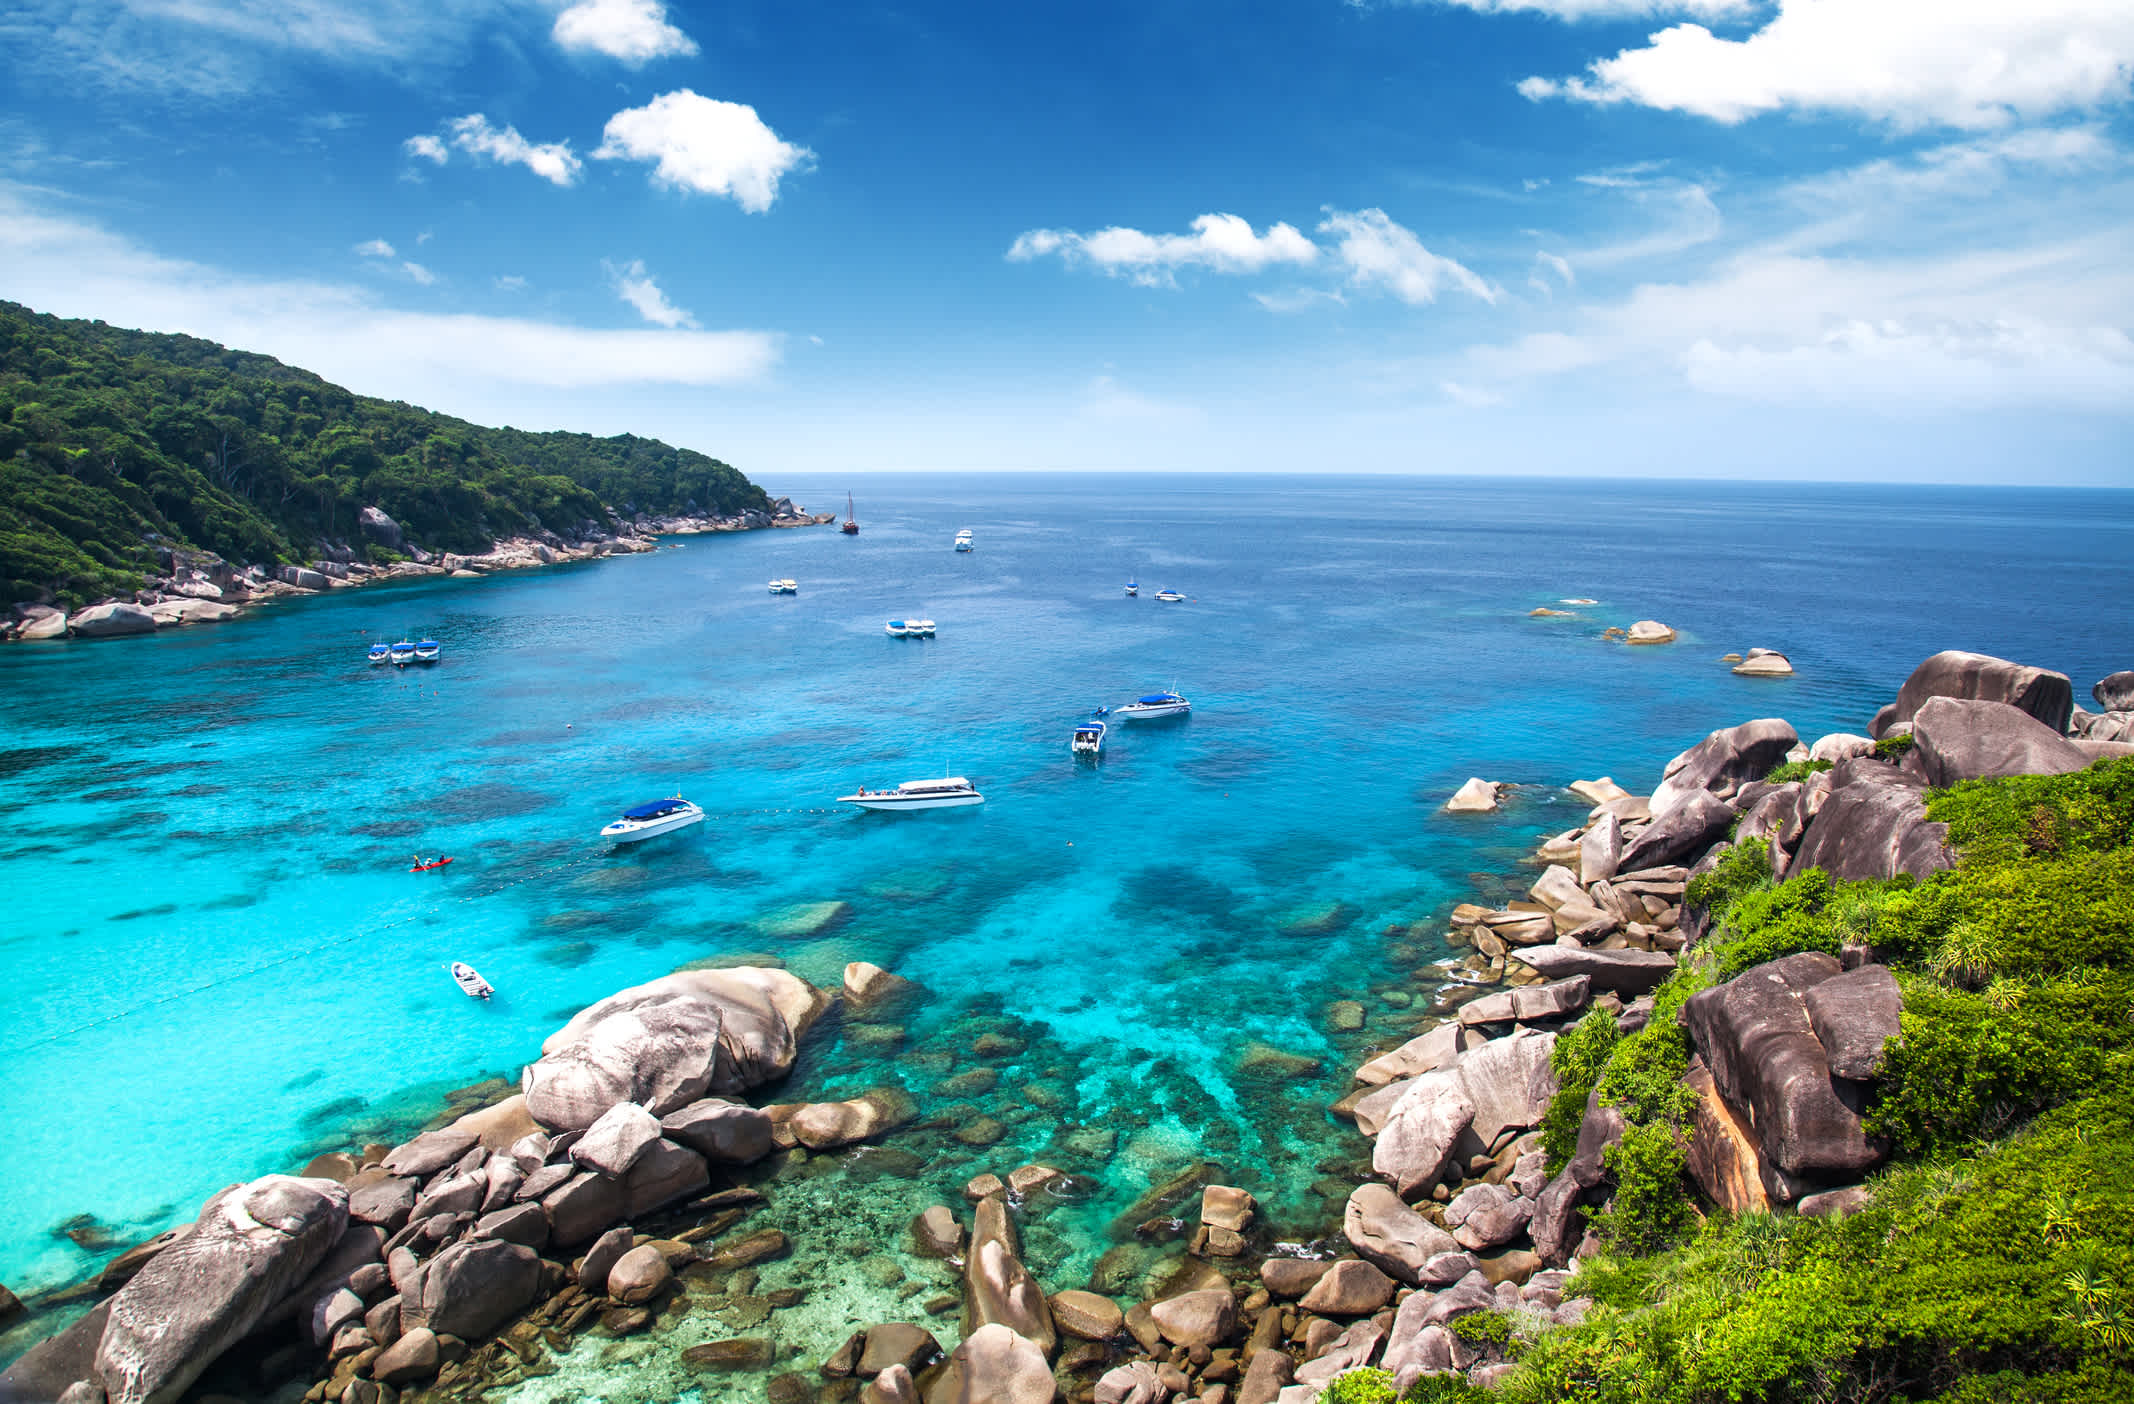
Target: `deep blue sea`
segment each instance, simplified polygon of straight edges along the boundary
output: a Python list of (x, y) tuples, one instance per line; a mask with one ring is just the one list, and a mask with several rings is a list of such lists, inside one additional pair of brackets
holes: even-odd
[[(1110, 1220), (1152, 1181), (1204, 1155), (1259, 1194), (1286, 1233), (1324, 1233), (1363, 1143), (1324, 1112), (1362, 1048), (1407, 1037), (1426, 1008), (1445, 909), (1508, 875), (1534, 839), (1583, 813), (1552, 787), (1606, 773), (1639, 792), (1710, 728), (1779, 714), (1804, 734), (1859, 729), (1923, 656), (1961, 646), (2095, 678), (2134, 664), (2134, 493), (1452, 478), (870, 477), (767, 485), (825, 511), (855, 492), (861, 536), (819, 528), (678, 539), (659, 553), (487, 578), (372, 587), (270, 606), (239, 622), (127, 641), (0, 648), (0, 1017), (11, 1051), (0, 1093), (0, 1280), (21, 1293), (81, 1278), (123, 1243), (189, 1217), (216, 1188), (352, 1141), (395, 1138), (437, 1111), (443, 1092), (517, 1069), (574, 1009), (687, 962), (763, 953), (826, 985), (853, 959), (874, 960), (927, 986), (922, 1010), (864, 1044), (829, 1025), (780, 1101), (901, 1082), (941, 1124), (900, 1134), (887, 1179), (863, 1155), (792, 1194), (797, 1253), (860, 1251), (968, 1176), (1040, 1154), (1086, 1176), (1078, 1200), (1025, 1232), (1047, 1287), (1080, 1286), (1120, 1239)], [(949, 771), (980, 783), (983, 808), (894, 817), (838, 809), (835, 795)], [(1068, 730), (1087, 710), (1174, 685), (1195, 703), (1183, 722), (1116, 727), (1100, 765), (1070, 759)], [(611, 852), (594, 835), (621, 807), (681, 791), (713, 816), (685, 835)], [(973, 1031), (1006, 1027), (1029, 1043), (986, 1092), (935, 1084), (973, 1068)], [(1440, 803), (1469, 775), (1528, 784), (1498, 816), (1445, 816)], [(445, 643), (441, 665), (403, 672), (365, 666), (367, 642), (428, 634)], [(868, 1305), (825, 1292), (785, 1330), (804, 1353)], [(1786, 651), (1797, 677), (1746, 680), (1718, 660), (1754, 645)], [(1679, 643), (1630, 650), (1601, 634), (1645, 617), (1675, 625)], [(486, 1006), (460, 997), (442, 970), (453, 958), (474, 962), (501, 992)], [(945, 1132), (984, 1116), (1006, 1128), (1000, 1144), (973, 1149)], [(1361, 1034), (1334, 1034), (1326, 1006), (1353, 997), (1370, 1012)], [(934, 640), (887, 639), (884, 621), (916, 613), (939, 621)], [(409, 874), (414, 853), (454, 855), (448, 870)]]

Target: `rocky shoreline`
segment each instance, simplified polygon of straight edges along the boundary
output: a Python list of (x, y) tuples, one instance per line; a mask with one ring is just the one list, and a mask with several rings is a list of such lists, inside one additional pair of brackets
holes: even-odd
[[(458, 578), (657, 550), (657, 537), (821, 525), (835, 521), (835, 514), (811, 514), (780, 497), (768, 509), (728, 517), (639, 515), (616, 522), (614, 531), (592, 522), (567, 535), (547, 531), (498, 539), (482, 554), (431, 553), (405, 539), (399, 525), (377, 508), (362, 509), (363, 543), (321, 543), (320, 555), (308, 565), (231, 563), (211, 552), (159, 546), (158, 565), (163, 572), (130, 596), (103, 599), (71, 612), (46, 604), (17, 604), (0, 621), (0, 642), (125, 637), (235, 618), (252, 606), (278, 598), (312, 595), (389, 580), (442, 576)], [(364, 559), (366, 544), (403, 558), (380, 566)]]
[[(1570, 1291), (1611, 1193), (1604, 1153), (1624, 1133), (1621, 1113), (1588, 1095), (1572, 1152), (1551, 1174), (1541, 1128), (1559, 1088), (1551, 1053), (1573, 1023), (1601, 1010), (1627, 1036), (1655, 1018), (1654, 991), (1698, 951), (1709, 921), (1691, 885), (1738, 845), (1765, 840), (1774, 875), (1817, 866), (1835, 878), (1922, 877), (1955, 862), (1924, 792), (1969, 778), (2078, 771), (2100, 758), (2133, 755), (2134, 673), (2115, 674), (2092, 689), (2101, 713), (2078, 712), (2067, 676), (1969, 653), (1925, 661), (1866, 730), (1804, 743), (1787, 722), (1765, 718), (1717, 731), (1673, 760), (1648, 796), (1596, 779), (1566, 787), (1590, 807), (1579, 825), (1542, 841), (1517, 900), (1452, 908), (1446, 960), (1420, 966), (1396, 1007), (1429, 1010), (1413, 1037), (1368, 1048), (1334, 1114), (1355, 1123), (1370, 1157), (1334, 1223), (1278, 1224), (1207, 1161), (1149, 1186), (1117, 1220), (1128, 1244), (1167, 1246), (1146, 1273), (1098, 1270), (1087, 1284), (1041, 1283), (1024, 1261), (1024, 1235), (1079, 1177), (1038, 1161), (975, 1176), (956, 1205), (913, 1187), (903, 1249), (940, 1265), (942, 1277), (905, 1283), (915, 1320), (872, 1320), (818, 1360), (779, 1345), (774, 1322), (806, 1294), (764, 1274), (788, 1255), (850, 1251), (833, 1222), (767, 1227), (761, 1215), (818, 1173), (852, 1174), (918, 1128), (925, 1111), (895, 1086), (836, 1101), (750, 1105), (793, 1073), (811, 1028), (835, 1018), (853, 1043), (874, 1043), (930, 992), (874, 965), (851, 963), (834, 991), (771, 967), (687, 970), (612, 995), (573, 1016), (521, 1075), (519, 1090), (396, 1145), (354, 1147), (217, 1194), (194, 1222), (122, 1254), (98, 1279), (94, 1310), (0, 1375), (0, 1404), (243, 1397), (365, 1404), (474, 1399), (554, 1375), (592, 1343), (610, 1351), (710, 1316), (735, 1332), (680, 1350), (679, 1367), (704, 1381), (757, 1376), (773, 1404), (1092, 1400), (1100, 1404), (1306, 1404), (1352, 1368), (1383, 1368), (1400, 1389), (1433, 1372), (1486, 1386), (1511, 1370), (1507, 1345), (1582, 1319), (1589, 1303)], [(1723, 1210), (1844, 1215), (1872, 1193), (1862, 1182), (1888, 1155), (1858, 1115), (1902, 1006), (1895, 981), (1868, 945), (1757, 964), (1690, 997), (1679, 1013), (1695, 1052), (1682, 1081), (1697, 1101), (1687, 1166), (1705, 1202)], [(1020, 1053), (1011, 1035), (986, 1032), (972, 1046), (981, 1058)], [(989, 1145), (983, 1117), (955, 1133), (966, 1147)], [(925, 1321), (961, 1314), (952, 1349)]]

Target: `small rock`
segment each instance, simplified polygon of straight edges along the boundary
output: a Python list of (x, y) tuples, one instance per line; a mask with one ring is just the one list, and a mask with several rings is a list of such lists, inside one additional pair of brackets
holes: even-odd
[(1491, 812), (1499, 807), (1499, 784), (1476, 778), (1469, 778), (1444, 805), (1446, 811), (1452, 813)]
[(671, 1268), (657, 1245), (648, 1244), (631, 1249), (617, 1260), (606, 1277), (606, 1290), (610, 1298), (624, 1305), (637, 1305), (651, 1300), (667, 1287), (672, 1278)]
[(1673, 643), (1678, 635), (1673, 628), (1655, 620), (1640, 620), (1633, 624), (1626, 633), (1624, 641), (1632, 645), (1651, 645)]
[(428, 1327), (418, 1327), (405, 1333), (392, 1345), (384, 1349), (371, 1363), (371, 1376), (380, 1383), (397, 1386), (425, 1380), (436, 1374), (440, 1364), (438, 1337)]

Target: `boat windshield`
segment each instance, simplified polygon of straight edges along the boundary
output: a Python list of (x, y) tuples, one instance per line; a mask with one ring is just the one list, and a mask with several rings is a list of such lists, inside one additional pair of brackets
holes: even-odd
[(1183, 700), (1176, 694), (1168, 693), (1141, 696), (1137, 701), (1142, 705), (1157, 705), (1175, 703)]

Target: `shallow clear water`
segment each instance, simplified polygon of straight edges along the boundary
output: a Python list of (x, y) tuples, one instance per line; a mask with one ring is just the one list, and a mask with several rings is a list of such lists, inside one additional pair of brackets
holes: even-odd
[[(1649, 789), (1666, 759), (1718, 725), (1782, 714), (1807, 735), (1860, 728), (1922, 656), (1966, 646), (2068, 671), (2077, 687), (2133, 662), (2134, 494), (1526, 481), (1012, 477), (861, 479), (858, 539), (825, 528), (686, 539), (656, 554), (488, 579), (363, 588), (145, 640), (0, 649), (0, 849), (10, 897), (0, 917), (0, 1020), (10, 1033), (0, 1279), (21, 1292), (80, 1278), (108, 1249), (190, 1215), (216, 1187), (351, 1141), (394, 1138), (436, 1112), (443, 1091), (515, 1070), (576, 1007), (687, 962), (767, 952), (821, 984), (865, 958), (924, 982), (929, 998), (893, 1032), (826, 1026), (781, 1101), (901, 1082), (938, 1123), (899, 1134), (891, 1167), (782, 1184), (764, 1218), (795, 1234), (797, 1258), (764, 1274), (820, 1277), (811, 1301), (772, 1324), (814, 1358), (905, 1289), (835, 1269), (973, 1173), (1042, 1158), (1089, 1177), (1083, 1197), (1031, 1216), (1029, 1257), (1048, 1287), (1081, 1286), (1121, 1230), (1112, 1222), (1151, 1182), (1205, 1156), (1261, 1195), (1284, 1233), (1318, 1234), (1362, 1142), (1323, 1114), (1362, 1048), (1406, 1036), (1425, 1015), (1439, 914), (1581, 811), (1546, 787), (1603, 773)], [(990, 796), (983, 808), (889, 817), (837, 810), (834, 795), (946, 771), (973, 776)], [(1190, 720), (1115, 727), (1101, 765), (1074, 763), (1065, 743), (1080, 713), (1174, 684), (1196, 703)], [(618, 808), (681, 789), (713, 817), (685, 834), (614, 853), (592, 836)], [(1535, 783), (1498, 816), (1443, 816), (1437, 806), (1468, 775)], [(370, 638), (440, 638), (445, 661), (403, 673), (362, 662)], [(1717, 658), (1759, 644), (1789, 653), (1796, 678), (1738, 679)], [(1600, 631), (1651, 616), (1682, 631), (1672, 647), (1624, 649)], [(441, 970), (453, 958), (474, 962), (501, 992), (488, 1006), (462, 999)], [(932, 641), (888, 640), (882, 622), (915, 612), (940, 622)], [(1336, 1036), (1325, 1006), (1363, 1000), (1368, 1027)], [(1003, 1028), (1027, 1051), (980, 1060), (970, 1044)], [(989, 1149), (949, 1135), (986, 1115), (1006, 1129)], [(1585, 595), (1578, 619), (1531, 619), (1527, 610)], [(847, 484), (778, 484), (816, 506)], [(816, 932), (792, 908), (847, 903)], [(455, 855), (442, 872), (406, 872), (415, 852)], [(995, 1087), (937, 1083), (985, 1065)], [(799, 596), (769, 597), (768, 576), (797, 577)], [(905, 1259), (906, 1283), (942, 1271)], [(1146, 1268), (1128, 1248), (1105, 1271)]]

